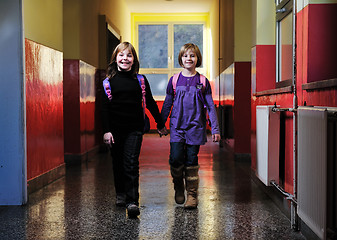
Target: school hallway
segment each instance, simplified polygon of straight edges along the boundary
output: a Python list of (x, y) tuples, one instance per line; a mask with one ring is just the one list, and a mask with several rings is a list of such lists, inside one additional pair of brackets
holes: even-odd
[(173, 185), (168, 166), (169, 142), (169, 136), (160, 138), (157, 134), (145, 134), (140, 160), (140, 203), (141, 215), (136, 219), (129, 219), (124, 208), (116, 207), (110, 155), (106, 152), (90, 157), (80, 165), (67, 167), (65, 176), (37, 191), (29, 195), (28, 204), (23, 206), (0, 206), (0, 239), (25, 239), (29, 240), (68, 239), (221, 239), (305, 239), (300, 232), (294, 232), (291, 228), (289, 219), (285, 216), (268, 196), (256, 185), (251, 176), (250, 162), (234, 161), (234, 155), (229, 144), (225, 142), (223, 148), (219, 148), (219, 144), (210, 142), (201, 147), (199, 155), (200, 172), (199, 205), (196, 210), (185, 210), (182, 205), (175, 204)]

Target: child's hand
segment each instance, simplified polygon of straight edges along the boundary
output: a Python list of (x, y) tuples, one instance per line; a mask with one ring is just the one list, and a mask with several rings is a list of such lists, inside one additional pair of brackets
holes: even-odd
[(103, 137), (104, 143), (110, 147), (112, 147), (113, 142), (114, 144), (114, 139), (112, 134), (110, 133), (112, 132), (107, 132), (109, 133), (105, 133)]
[(166, 135), (164, 136), (168, 135), (168, 132), (165, 126), (163, 126), (165, 127), (161, 129), (157, 129), (157, 130), (159, 134), (161, 138), (163, 134), (164, 135)]
[(212, 137), (212, 141), (214, 142), (218, 142), (222, 139), (221, 138), (220, 134), (213, 134)]

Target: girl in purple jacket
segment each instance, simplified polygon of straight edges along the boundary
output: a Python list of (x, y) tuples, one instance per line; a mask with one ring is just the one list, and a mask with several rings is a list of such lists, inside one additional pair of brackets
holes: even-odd
[[(179, 53), (178, 60), (183, 69), (178, 76), (172, 76), (169, 81), (166, 92), (166, 96), (161, 112), (163, 120), (165, 123), (171, 111), (170, 122), (170, 152), (169, 163), (175, 191), (175, 200), (177, 204), (184, 204), (185, 209), (190, 209), (197, 208), (198, 202), (197, 198), (199, 181), (198, 171), (199, 167), (198, 162), (198, 156), (200, 145), (204, 145), (207, 141), (206, 130), (206, 113), (205, 109), (207, 109), (209, 115), (212, 128), (212, 139), (214, 143), (220, 141), (219, 126), (212, 96), (211, 87), (208, 80), (196, 71), (196, 67), (200, 67), (202, 63), (202, 57), (198, 46), (192, 43), (186, 43), (181, 49)], [(187, 198), (185, 203), (185, 186), (186, 186)]]

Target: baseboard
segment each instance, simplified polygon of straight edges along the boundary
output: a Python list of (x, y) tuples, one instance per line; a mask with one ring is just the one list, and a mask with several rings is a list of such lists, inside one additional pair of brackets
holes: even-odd
[(32, 179), (27, 182), (27, 190), (28, 194), (32, 193), (40, 189), (49, 184), (62, 177), (65, 175), (65, 164), (63, 164), (43, 174)]
[[(320, 240), (320, 238), (299, 218), (299, 227), (302, 234), (302, 235), (306, 237), (306, 240)], [(332, 240), (336, 238), (327, 238), (328, 240)]]
[(91, 157), (98, 153), (103, 151), (103, 148), (106, 147), (102, 145), (98, 145), (86, 152), (81, 154), (70, 154), (66, 153), (64, 156), (64, 160), (66, 165), (68, 166), (72, 165), (76, 165), (80, 164), (84, 161), (86, 161)]
[(284, 195), (273, 186), (267, 186), (256, 176), (255, 171), (252, 170), (251, 174), (252, 178), (252, 179), (258, 186), (261, 189), (270, 197), (275, 204), (288, 219), (290, 219), (291, 213), (291, 205), (290, 201), (285, 198)]
[(234, 159), (235, 161), (246, 162), (251, 162), (251, 154), (245, 153), (235, 153), (234, 155)]

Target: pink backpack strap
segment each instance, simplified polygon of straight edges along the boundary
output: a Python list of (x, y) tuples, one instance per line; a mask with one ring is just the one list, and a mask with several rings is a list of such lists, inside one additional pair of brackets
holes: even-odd
[[(172, 84), (174, 92), (174, 96), (176, 93), (176, 87), (177, 81), (179, 77), (180, 73), (176, 73), (178, 74), (174, 74), (172, 78)], [(204, 75), (200, 74), (200, 83), (202, 83), (203, 87), (203, 92), (206, 86), (206, 77)]]
[(204, 84), (203, 85), (203, 88), (207, 87), (206, 86), (206, 77), (204, 75), (200, 74), (200, 83)]
[[(172, 80), (172, 84), (174, 91), (175, 91), (178, 78), (179, 78), (179, 74), (181, 73), (176, 73), (178, 74), (174, 74)], [(205, 88), (206, 85), (206, 77), (204, 75), (200, 74), (200, 83), (202, 83)]]
[(178, 80), (180, 73), (176, 73), (178, 74), (174, 74), (172, 80), (172, 84), (174, 92), (175, 94), (177, 81)]
[(174, 97), (176, 94), (176, 87), (177, 81), (179, 77), (180, 73), (176, 73), (178, 74), (174, 74), (172, 80), (172, 84), (174, 93)]

